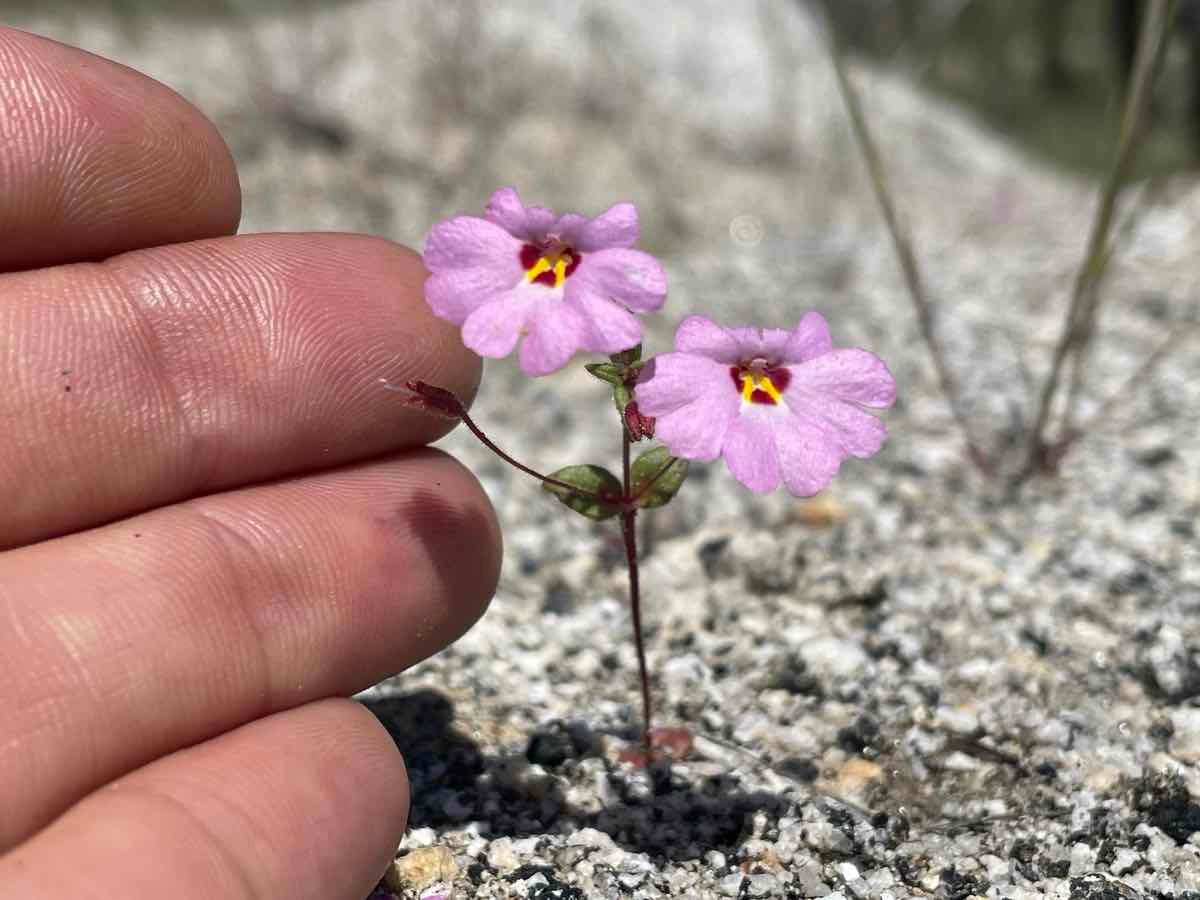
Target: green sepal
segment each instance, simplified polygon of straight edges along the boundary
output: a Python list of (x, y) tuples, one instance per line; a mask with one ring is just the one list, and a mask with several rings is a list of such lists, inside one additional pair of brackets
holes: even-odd
[(594, 363), (585, 365), (585, 369), (595, 377), (614, 386), (622, 383), (624, 379), (625, 367), (614, 363)]
[(623, 420), (625, 409), (631, 399), (631, 392), (622, 381), (613, 385), (613, 394), (615, 406), (618, 414)]
[(610, 359), (614, 365), (622, 367), (627, 367), (640, 362), (642, 349), (641, 342), (633, 347), (615, 354), (610, 355)]
[[(632, 495), (638, 498), (637, 506), (641, 508), (651, 508), (665, 505), (675, 496), (685, 480), (688, 469), (688, 461), (672, 457), (666, 448), (660, 446), (647, 451), (639, 456), (633, 464), (631, 469)], [(645, 485), (652, 480), (653, 484), (646, 490)]]
[(631, 387), (636, 383), (639, 371), (644, 364), (641, 360), (641, 343), (632, 348), (610, 355), (610, 363), (594, 363), (585, 365), (586, 370), (595, 377), (611, 385), (613, 389), (614, 404), (619, 416), (624, 421), (625, 410), (632, 397)]
[(621, 511), (619, 500), (622, 493), (621, 483), (615, 476), (602, 467), (594, 465), (568, 466), (551, 473), (550, 477), (577, 488), (587, 494), (574, 493), (566, 488), (543, 482), (543, 488), (553, 494), (565, 505), (584, 516), (597, 521), (613, 517)]

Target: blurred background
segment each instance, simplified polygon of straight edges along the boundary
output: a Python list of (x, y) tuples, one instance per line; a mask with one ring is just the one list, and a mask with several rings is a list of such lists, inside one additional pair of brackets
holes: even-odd
[[(3, 20), (103, 54), (155, 76), (190, 99), (215, 121), (237, 158), (244, 194), (243, 231), (345, 230), (377, 233), (419, 248), (430, 223), (453, 213), (479, 212), (497, 185), (515, 184), (526, 201), (594, 214), (619, 200), (632, 200), (641, 210), (642, 246), (665, 257), (672, 281), (671, 322), (649, 323), (651, 337), (669, 340), (669, 328), (686, 310), (783, 326), (808, 307), (825, 312), (844, 341), (874, 347), (897, 368), (908, 409), (935, 431), (949, 420), (833, 74), (831, 33), (844, 45), (905, 226), (910, 232), (952, 370), (959, 370), (968, 412), (990, 444), (1020, 444), (1081, 263), (1099, 186), (1113, 156), (1143, 0), (664, 0), (649, 7), (641, 0), (559, 3), (529, 0), (0, 0)], [(1118, 209), (1118, 251), (1107, 266), (1106, 287), (1132, 319), (1105, 318), (1099, 339), (1107, 387), (1117, 384), (1149, 355), (1167, 324), (1195, 314), (1195, 255), (1200, 246), (1200, 20), (1197, 0), (1181, 0), (1127, 192)], [(1181, 409), (1190, 410), (1191, 379), (1182, 379)]]
[[(477, 208), (494, 185), (514, 181), (534, 200), (594, 209), (621, 195), (644, 205), (646, 242), (661, 253), (702, 238), (754, 243), (770, 232), (803, 233), (815, 222), (834, 224), (844, 215), (838, 196), (862, 181), (829, 71), (820, 24), (826, 11), (849, 48), (907, 91), (882, 97), (876, 110), (888, 155), (905, 154), (917, 142), (933, 175), (978, 150), (941, 132), (953, 122), (1013, 145), (1039, 165), (1085, 181), (1103, 173), (1111, 158), (1140, 5), (1126, 0), (678, 0), (647, 7), (635, 0), (559, 3), (522, 0), (0, 0), (4, 21), (75, 43), (143, 69), (181, 91), (217, 121), (239, 160), (247, 192), (246, 230), (301, 227), (367, 229), (414, 243), (431, 220), (452, 210)], [(1170, 175), (1194, 170), (1200, 146), (1200, 46), (1192, 1), (1184, 0), (1156, 94), (1151, 125), (1138, 165), (1140, 174)], [(955, 108), (949, 118), (924, 111), (942, 104)], [(959, 201), (995, 202), (971, 189)]]

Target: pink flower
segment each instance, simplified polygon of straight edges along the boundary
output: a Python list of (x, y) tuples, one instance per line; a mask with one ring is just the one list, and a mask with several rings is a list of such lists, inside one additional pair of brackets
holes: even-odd
[(809, 311), (794, 330), (721, 327), (702, 316), (690, 316), (677, 328), (675, 350), (650, 359), (635, 390), (641, 413), (656, 417), (655, 434), (676, 457), (707, 461), (722, 455), (734, 477), (755, 492), (772, 492), (781, 480), (794, 496), (812, 496), (828, 485), (847, 456), (867, 457), (879, 451), (886, 433), (883, 423), (860, 407), (888, 408), (895, 399), (895, 381), (883, 362), (866, 350), (833, 347), (824, 318)]
[(425, 298), (437, 316), (461, 326), (464, 344), (482, 356), (496, 358), (508, 355), (523, 336), (519, 353), (520, 368), (528, 375), (545, 375), (562, 367), (577, 350), (608, 354), (631, 348), (641, 340), (641, 326), (632, 312), (656, 311), (666, 299), (666, 276), (660, 264), (650, 255), (631, 249), (638, 236), (637, 209), (630, 203), (619, 203), (592, 220), (577, 214), (557, 215), (547, 208), (523, 206), (514, 188), (506, 187), (494, 192), (482, 217), (459, 216), (436, 224), (427, 237), (423, 258), (430, 275), (425, 284)]

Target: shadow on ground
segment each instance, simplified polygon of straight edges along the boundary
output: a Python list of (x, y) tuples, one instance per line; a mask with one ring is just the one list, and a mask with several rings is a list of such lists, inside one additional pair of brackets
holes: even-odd
[[(454, 706), (445, 696), (427, 689), (385, 699), (366, 701), (366, 706), (381, 720), (405, 757), (412, 789), (411, 828), (457, 826), (469, 821), (486, 822), (483, 837), (518, 837), (549, 832), (571, 833), (583, 828), (597, 829), (628, 850), (674, 860), (699, 858), (711, 849), (729, 853), (741, 843), (755, 813), (777, 820), (796, 801), (767, 792), (739, 790), (734, 778), (712, 777), (694, 785), (662, 773), (653, 782), (645, 775), (611, 771), (595, 776), (606, 778), (614, 803), (597, 812), (577, 809), (568, 802), (560, 780), (531, 765), (527, 755), (553, 754), (554, 731), (541, 736), (541, 748), (532, 743), (526, 755), (490, 756), (454, 727)], [(570, 775), (580, 756), (595, 753), (599, 737), (575, 727), (555, 768)]]

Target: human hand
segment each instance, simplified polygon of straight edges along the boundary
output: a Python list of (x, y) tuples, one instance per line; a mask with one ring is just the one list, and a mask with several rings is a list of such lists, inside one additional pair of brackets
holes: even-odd
[(347, 695), (434, 652), (462, 633), (481, 612), (496, 583), (501, 552), (493, 513), (475, 479), (452, 459), (422, 447), (447, 425), (399, 403), (376, 382), (423, 377), (470, 396), (479, 380), (478, 358), (460, 346), (455, 329), (425, 311), (420, 258), (386, 241), (351, 235), (233, 235), (241, 203), (233, 163), (213, 127), (174, 93), (126, 68), (49, 41), (0, 27), (0, 498), (0, 899), (171, 898), (362, 900), (389, 861), (404, 827), (408, 800), (402, 760), (384, 729)]

